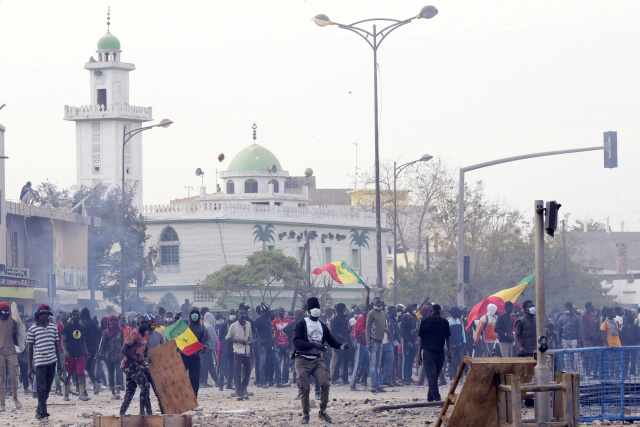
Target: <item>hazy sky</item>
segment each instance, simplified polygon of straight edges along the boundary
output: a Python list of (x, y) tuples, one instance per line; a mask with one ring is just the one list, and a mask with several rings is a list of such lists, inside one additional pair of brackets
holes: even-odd
[[(64, 106), (89, 104), (89, 72), (82, 67), (95, 52), (98, 39), (106, 32), (106, 10), (111, 5), (111, 32), (122, 42), (122, 60), (137, 65), (130, 78), (130, 103), (153, 108), (155, 121), (168, 117), (176, 122), (172, 127), (144, 132), (144, 204), (159, 204), (187, 194), (186, 186), (200, 187), (200, 179), (193, 173), (198, 166), (205, 171), (205, 184), (211, 192), (215, 187), (215, 169), (224, 170), (235, 153), (251, 143), (251, 123), (258, 123), (258, 143), (270, 149), (292, 175), (301, 175), (308, 166), (314, 170), (320, 188), (349, 188), (358, 150), (358, 164), (363, 170), (373, 164), (373, 80), (372, 51), (359, 37), (336, 27), (319, 28), (309, 19), (320, 12), (343, 24), (376, 17), (404, 19), (416, 14), (428, 2), (365, 0), (126, 1), (40, 1), (0, 0), (0, 106), (0, 123), (6, 127), (7, 198), (15, 200), (27, 179), (37, 185), (45, 179), (64, 187), (76, 184), (75, 123), (63, 121)], [(640, 157), (640, 77), (640, 3), (630, 0), (541, 2), (540, 1), (434, 1), (440, 13), (431, 20), (417, 20), (391, 34), (379, 49), (381, 119), (380, 142), (381, 159), (415, 160), (425, 153), (440, 156), (456, 167), (527, 153), (603, 145), (603, 131), (618, 130), (619, 169), (604, 169), (602, 151), (522, 161), (471, 172), (466, 180), (484, 180), (488, 194), (531, 214), (534, 199), (555, 199), (563, 204), (561, 214), (572, 212), (572, 219), (609, 217), (616, 232), (624, 219), (628, 230), (640, 231), (640, 168), (634, 165)], [(221, 152), (228, 157), (222, 164), (215, 159)]]

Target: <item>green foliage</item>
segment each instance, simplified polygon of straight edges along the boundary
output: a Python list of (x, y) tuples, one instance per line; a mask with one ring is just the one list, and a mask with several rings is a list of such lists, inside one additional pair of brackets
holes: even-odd
[(357, 229), (351, 229), (350, 231), (351, 243), (353, 245), (361, 247), (361, 248), (365, 246), (369, 248), (368, 240), (369, 240), (368, 232), (367, 230), (363, 230), (359, 233)]
[[(54, 184), (44, 183), (38, 186), (41, 202), (46, 206), (58, 207), (65, 198), (71, 199), (71, 206), (79, 205), (74, 212), (93, 215), (101, 219), (100, 227), (89, 227), (90, 250), (94, 250), (94, 264), (110, 265), (105, 274), (96, 271), (102, 278), (98, 288), (104, 291), (104, 296), (116, 304), (120, 304), (120, 282), (122, 253), (120, 249), (120, 242), (122, 238), (122, 193), (120, 187), (112, 187), (102, 182), (92, 187), (71, 187), (67, 189), (58, 189)], [(155, 269), (157, 260), (157, 249), (151, 245), (145, 254), (144, 249), (149, 237), (146, 233), (146, 226), (136, 207), (132, 204), (134, 189), (128, 189), (125, 194), (125, 230), (126, 284), (138, 279), (138, 269), (142, 268), (145, 274), (144, 284), (156, 283)], [(95, 276), (88, 280), (96, 280)]]
[(168, 292), (163, 295), (159, 301), (158, 306), (158, 307), (162, 307), (166, 309), (168, 311), (172, 311), (179, 307), (180, 305), (177, 299), (172, 293)]
[(219, 304), (224, 304), (225, 299), (234, 295), (240, 296), (243, 302), (250, 301), (250, 306), (254, 305), (253, 299), (257, 298), (270, 304), (285, 290), (293, 289), (297, 285), (303, 283), (306, 277), (306, 271), (299, 267), (296, 259), (285, 255), (281, 250), (273, 251), (256, 251), (248, 257), (246, 265), (226, 265), (221, 269), (207, 276), (205, 280), (199, 285), (199, 291), (217, 296)]
[[(398, 302), (403, 304), (418, 303), (422, 301), (428, 296), (432, 302), (448, 302), (455, 299), (456, 288), (454, 283), (444, 284), (436, 271), (428, 273), (423, 265), (419, 264), (415, 264), (410, 272), (403, 266), (398, 268)], [(388, 295), (384, 295), (387, 302), (392, 301), (393, 290), (389, 290)]]

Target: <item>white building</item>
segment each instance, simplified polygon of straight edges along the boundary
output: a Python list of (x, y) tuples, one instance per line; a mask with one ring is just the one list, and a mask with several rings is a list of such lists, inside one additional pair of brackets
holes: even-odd
[[(254, 143), (240, 151), (231, 161), (227, 170), (221, 173), (226, 191), (210, 194), (202, 187), (199, 196), (160, 206), (145, 206), (143, 212), (151, 244), (158, 247), (158, 283), (144, 288), (140, 295), (156, 302), (167, 292), (171, 292), (181, 302), (186, 298), (198, 301), (197, 284), (227, 264), (245, 264), (247, 256), (258, 250), (283, 250), (286, 255), (296, 257), (300, 263), (307, 234), (310, 233), (311, 270), (334, 261), (345, 261), (374, 289), (376, 280), (375, 215), (370, 209), (354, 206), (336, 206), (310, 207), (307, 186), (301, 192), (287, 193), (285, 188), (292, 182), (289, 173), (283, 170), (276, 156), (267, 149)], [(333, 302), (358, 303), (362, 301), (362, 285), (355, 284), (338, 288), (333, 294)], [(290, 304), (292, 294), (284, 293), (280, 304)], [(215, 301), (199, 302), (212, 306)]]
[[(84, 67), (89, 73), (89, 104), (78, 107), (65, 105), (64, 120), (76, 121), (76, 148), (77, 186), (92, 186), (100, 182), (116, 186), (122, 186), (123, 132), (140, 128), (142, 123), (152, 120), (152, 107), (131, 106), (129, 102), (129, 72), (135, 70), (134, 64), (122, 62), (120, 41), (108, 30), (106, 34), (98, 40), (96, 53), (97, 59), (92, 56)], [(124, 153), (125, 179), (127, 187), (136, 186), (134, 204), (140, 211), (142, 207), (142, 151), (141, 134), (137, 134), (126, 144)]]

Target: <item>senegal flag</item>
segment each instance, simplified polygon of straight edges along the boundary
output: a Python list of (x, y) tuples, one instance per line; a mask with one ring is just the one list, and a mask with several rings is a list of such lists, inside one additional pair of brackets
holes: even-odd
[(359, 283), (365, 285), (361, 278), (354, 272), (348, 264), (342, 261), (337, 261), (328, 264), (321, 268), (317, 268), (312, 272), (316, 275), (319, 275), (323, 272), (328, 272), (331, 277), (337, 282), (341, 284)]
[(162, 332), (168, 342), (175, 339), (178, 347), (185, 355), (189, 356), (205, 347), (201, 344), (185, 322), (180, 320), (172, 325), (162, 330)]

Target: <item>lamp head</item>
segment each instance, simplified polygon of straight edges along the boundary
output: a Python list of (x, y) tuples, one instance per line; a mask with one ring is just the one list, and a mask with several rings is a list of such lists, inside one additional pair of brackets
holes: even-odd
[(312, 19), (316, 24), (317, 25), (321, 27), (324, 27), (328, 25), (333, 25), (328, 16), (324, 14), (319, 14), (312, 18)]
[(425, 162), (429, 161), (434, 157), (428, 154), (424, 154), (419, 160), (419, 161)]
[(164, 118), (166, 119), (162, 119), (160, 123), (157, 126), (165, 128), (170, 126), (173, 122), (172, 120), (168, 119)]
[(422, 8), (417, 18), (430, 19), (437, 15), (438, 14), (438, 10), (433, 6), (429, 5)]

